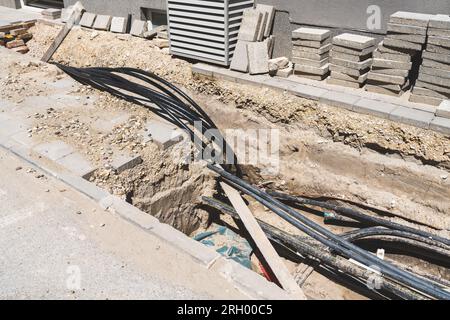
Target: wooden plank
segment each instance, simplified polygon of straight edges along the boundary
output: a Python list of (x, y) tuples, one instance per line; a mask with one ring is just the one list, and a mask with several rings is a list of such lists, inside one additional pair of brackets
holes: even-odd
[(59, 47), (77, 21), (79, 21), (84, 10), (84, 8), (79, 1), (73, 6), (73, 11), (70, 18), (66, 23), (64, 27), (57, 36), (40, 61), (48, 62)]
[(294, 279), (268, 239), (261, 228), (250, 210), (237, 190), (225, 183), (221, 182), (220, 184), (227, 195), (230, 201), (233, 205), (241, 220), (257, 246), (269, 265), (272, 271), (283, 288), (285, 290), (291, 294), (297, 299), (306, 300), (306, 297), (303, 292)]

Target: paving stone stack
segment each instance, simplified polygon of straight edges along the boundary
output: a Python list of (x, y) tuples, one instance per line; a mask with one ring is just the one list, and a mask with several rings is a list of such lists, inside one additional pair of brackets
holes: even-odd
[(315, 80), (322, 80), (328, 77), (329, 73), (329, 51), (331, 47), (331, 31), (323, 29), (309, 28), (302, 27), (292, 32), (293, 45), (292, 56), (292, 61), (295, 65), (294, 72), (298, 76)]
[(338, 85), (353, 88), (360, 88), (365, 85), (370, 68), (372, 64), (372, 55), (375, 48), (376, 39), (371, 37), (364, 36), (346, 33), (345, 33), (333, 38), (333, 45), (330, 54), (330, 65), (331, 75), (326, 82), (333, 85)]
[(428, 25), (431, 15), (407, 12), (397, 12), (391, 16), (388, 25), (388, 30), (386, 38), (378, 45), (377, 49), (374, 53), (374, 58), (371, 71), (368, 76), (367, 84), (365, 88), (367, 91), (396, 96), (400, 96), (404, 92), (409, 89), (412, 84), (417, 77), (421, 59), (421, 53), (426, 42)]
[(421, 103), (438, 106), (445, 100), (450, 99), (450, 16), (444, 15), (436, 15), (430, 19), (427, 33), (428, 37), (426, 49), (422, 55), (423, 61), (420, 70), (418, 79), (412, 91), (410, 98), (411, 102)]

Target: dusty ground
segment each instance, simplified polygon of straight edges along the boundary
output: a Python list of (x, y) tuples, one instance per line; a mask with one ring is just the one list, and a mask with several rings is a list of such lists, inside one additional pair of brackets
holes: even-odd
[[(216, 121), (220, 128), (280, 128), (281, 151), (280, 156), (281, 163), (280, 174), (274, 175), (252, 168), (247, 168), (247, 173), (254, 182), (273, 181), (266, 186), (306, 195), (325, 195), (363, 203), (391, 211), (396, 215), (423, 224), (414, 226), (447, 235), (450, 228), (450, 177), (450, 137), (429, 131), (369, 116), (361, 115), (296, 97), (281, 92), (224, 82), (193, 78), (188, 61), (171, 58), (167, 51), (153, 46), (151, 41), (103, 32), (95, 32), (78, 29), (72, 31), (54, 56), (55, 61), (74, 66), (131, 66), (151, 71), (185, 88)], [(154, 204), (166, 203), (169, 198), (148, 199), (144, 196), (166, 191), (180, 185), (185, 190), (170, 209), (178, 208), (179, 213), (187, 210), (181, 206), (188, 199), (198, 202), (198, 196), (211, 193), (211, 180), (201, 168), (188, 168), (179, 162), (167, 159), (169, 154), (161, 151), (153, 144), (144, 144), (138, 138), (138, 133), (151, 114), (143, 109), (82, 86), (75, 86), (72, 91), (73, 96), (83, 95), (95, 97), (94, 107), (81, 110), (50, 110), (35, 115), (35, 125), (31, 133), (36, 138), (46, 140), (55, 136), (72, 144), (92, 161), (102, 167), (91, 180), (122, 197), (133, 196), (133, 203), (157, 216), (167, 208)], [(43, 67), (30, 64), (9, 66), (10, 76), (0, 89), (0, 93), (8, 95), (10, 99), (19, 102), (26, 95), (45, 95), (33, 73)], [(115, 153), (115, 148), (142, 155), (144, 161), (142, 165), (121, 175), (116, 174), (108, 168), (111, 152)], [(311, 296), (320, 298), (359, 298), (346, 289), (322, 289), (328, 280), (316, 273), (307, 283)], [(59, 28), (38, 24), (32, 30), (34, 38), (29, 44), (31, 56), (40, 58)], [(92, 131), (92, 124), (108, 114), (119, 115), (125, 113), (130, 117), (124, 125), (118, 125), (108, 134)], [(192, 219), (170, 222), (188, 234), (204, 223), (205, 216), (194, 209)], [(293, 233), (298, 232), (253, 203), (255, 214), (260, 218)], [(50, 66), (44, 66), (50, 81), (67, 77)], [(25, 90), (22, 80), (27, 80), (30, 85)], [(411, 223), (399, 218), (391, 218), (406, 224)]]

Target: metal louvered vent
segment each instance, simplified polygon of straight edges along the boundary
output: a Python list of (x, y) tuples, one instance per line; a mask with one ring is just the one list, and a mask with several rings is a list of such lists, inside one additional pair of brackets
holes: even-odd
[(228, 66), (231, 60), (235, 48), (244, 9), (252, 7), (254, 2), (253, 0), (167, 0), (167, 8), (171, 54), (222, 65)]

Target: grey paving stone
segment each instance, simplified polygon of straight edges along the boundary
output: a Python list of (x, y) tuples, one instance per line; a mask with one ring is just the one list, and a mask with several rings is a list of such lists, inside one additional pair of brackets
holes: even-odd
[(444, 70), (433, 68), (428, 67), (424, 66), (421, 66), (420, 69), (420, 73), (422, 73), (430, 75), (448, 79), (449, 79), (450, 82), (450, 70)]
[(348, 33), (344, 33), (333, 38), (333, 44), (336, 45), (354, 49), (357, 49), (361, 50), (370, 47), (374, 46), (376, 42), (376, 39), (371, 37), (357, 35)]
[(317, 41), (321, 42), (331, 36), (331, 31), (326, 29), (310, 28), (302, 27), (297, 29), (292, 32), (292, 38), (295, 39), (309, 40), (313, 41)]
[(247, 73), (249, 68), (248, 50), (248, 46), (247, 48), (249, 42), (241, 40), (238, 40), (235, 49), (230, 67), (231, 70)]
[(352, 110), (354, 105), (357, 101), (361, 99), (359, 96), (341, 92), (329, 91), (322, 96), (319, 101), (322, 103), (330, 105), (344, 108), (350, 110)]
[(308, 52), (300, 51), (296, 51), (294, 52), (293, 53), (293, 58), (301, 58), (319, 61), (324, 59), (329, 58), (329, 52), (327, 52), (323, 54), (319, 54)]
[(308, 66), (302, 65), (295, 65), (294, 71), (295, 70), (296, 71), (313, 74), (316, 75), (322, 75), (320, 76), (326, 75), (329, 71), (329, 64), (327, 64), (319, 68), (315, 67)]
[(314, 100), (318, 100), (323, 96), (329, 92), (328, 90), (320, 88), (302, 84), (298, 83), (295, 83), (296, 79), (296, 77), (294, 76), (289, 78), (289, 81), (292, 81), (295, 85), (292, 90), (293, 93), (298, 96), (305, 98)]
[(443, 133), (447, 135), (450, 135), (450, 119), (445, 118), (441, 117), (436, 117), (431, 121), (430, 125), (430, 129)]
[(99, 119), (92, 123), (92, 128), (98, 131), (107, 133), (111, 132), (114, 128), (115, 127), (124, 123), (129, 119), (129, 115), (127, 114), (123, 114), (119, 115), (111, 115), (111, 117), (107, 117)]
[(131, 35), (139, 37), (143, 37), (143, 36), (146, 31), (147, 33), (148, 27), (147, 21), (138, 20), (134, 20), (132, 23), (130, 33)]
[(294, 70), (294, 74), (299, 77), (308, 79), (317, 81), (321, 81), (327, 78), (328, 77), (328, 73), (321, 75), (313, 74), (305, 72), (297, 71)]
[(267, 23), (268, 17), (268, 13), (264, 11), (258, 10), (260, 9), (254, 9), (260, 12), (262, 16), (261, 24), (260, 24), (257, 35), (257, 41), (263, 41), (264, 37), (265, 30)]
[(405, 70), (411, 70), (412, 66), (412, 62), (403, 62), (390, 60), (380, 59), (374, 58), (373, 61), (372, 66), (374, 67), (383, 68), (387, 68)]
[(307, 59), (293, 57), (292, 60), (293, 63), (301, 65), (314, 67), (319, 68), (323, 67), (324, 65), (328, 64), (329, 60), (330, 59), (326, 58), (320, 61)]
[(253, 43), (248, 43), (247, 48), (248, 52), (249, 64), (249, 72), (251, 75), (260, 74), (264, 74), (269, 72), (269, 68), (268, 63), (269, 59), (267, 49), (267, 45), (263, 42), (251, 42)]
[(9, 137), (13, 140), (29, 148), (31, 148), (38, 144), (38, 143), (28, 132), (22, 131), (11, 136)]
[(212, 77), (213, 75), (213, 73), (216, 69), (216, 67), (209, 64), (201, 63), (197, 63), (192, 65), (191, 66), (191, 72), (194, 74), (200, 74), (205, 76)]
[(449, 15), (439, 14), (437, 15), (435, 15), (430, 18), (429, 25), (430, 28), (445, 29), (450, 29), (450, 17)]
[(61, 165), (75, 174), (85, 179), (89, 179), (90, 176), (94, 173), (95, 169), (90, 162), (85, 159), (81, 154), (75, 152), (70, 154), (57, 159), (56, 158), (55, 162)]
[(241, 24), (238, 36), (239, 41), (240, 40), (253, 42), (256, 41), (259, 34), (260, 26), (262, 22), (263, 16), (261, 12), (252, 8), (249, 8), (244, 10)]
[(429, 52), (425, 51), (424, 53), (423, 51), (423, 57), (424, 59), (428, 59), (446, 64), (450, 64), (450, 55), (434, 53)]
[(450, 90), (449, 88), (440, 86), (426, 81), (421, 81), (420, 79), (416, 81), (416, 86), (422, 87), (428, 89), (444, 94), (450, 94)]
[(390, 16), (390, 23), (401, 24), (413, 26), (424, 27), (428, 27), (430, 20), (433, 16), (433, 15), (417, 13), (399, 11)]
[(369, 68), (362, 70), (354, 69), (336, 65), (332, 64), (330, 64), (330, 70), (333, 71), (342, 73), (356, 77), (358, 77), (368, 72), (369, 72), (370, 68)]
[(109, 31), (111, 24), (112, 17), (108, 15), (97, 15), (97, 16), (93, 25), (93, 28), (99, 30)]
[(391, 96), (398, 97), (403, 93), (394, 91), (378, 86), (374, 85), (366, 84), (364, 88), (366, 91), (379, 94), (387, 95)]
[(171, 124), (154, 119), (150, 121), (146, 124), (146, 129), (143, 133), (144, 138), (143, 141), (145, 142), (149, 142), (151, 141), (155, 143), (161, 148), (165, 150), (175, 144), (183, 140), (183, 136), (179, 129), (175, 126)]
[(422, 73), (420, 73), (418, 79), (421, 81), (426, 82), (437, 85), (443, 87), (450, 88), (450, 81), (447, 79)]
[(390, 114), (399, 106), (392, 104), (370, 99), (362, 98), (355, 103), (353, 107), (353, 111), (364, 114), (374, 115), (383, 118), (388, 119)]
[(402, 85), (401, 86), (405, 84), (406, 80), (404, 77), (395, 76), (383, 74), (379, 74), (373, 71), (370, 71), (368, 75), (368, 79), (371, 80), (387, 83), (394, 84)]
[(437, 116), (445, 118), (450, 119), (450, 100), (443, 100), (438, 107), (436, 111), (436, 116)]
[(74, 10), (73, 11), (73, 6), (69, 6), (69, 7), (61, 9), (61, 21), (65, 23), (69, 20)]
[(391, 90), (395, 92), (398, 92), (402, 90), (405, 86), (406, 85), (401, 85), (388, 83), (380, 81), (369, 79), (367, 80), (367, 84), (368, 84)]
[(428, 43), (434, 45), (440, 46), (443, 47), (450, 48), (450, 38), (442, 37), (429, 36), (428, 39)]
[(58, 174), (58, 178), (80, 192), (84, 194), (90, 198), (96, 201), (100, 201), (106, 197), (110, 196), (108, 192), (103, 189), (98, 187), (93, 183), (91, 183), (83, 178), (72, 174), (66, 174)]
[(67, 145), (65, 142), (61, 141), (57, 140), (59, 141), (55, 141), (41, 144), (33, 148), (34, 151), (51, 160), (56, 160), (61, 158), (70, 154), (74, 151), (71, 146)]
[[(30, 126), (30, 122), (23, 119), (8, 116), (4, 116), (2, 117), (0, 113), (0, 136), (7, 137), (9, 137), (20, 132), (25, 132)], [(3, 121), (2, 120), (3, 117), (3, 120), (7, 119), (9, 120)]]
[(428, 129), (430, 126), (430, 122), (434, 119), (434, 114), (430, 112), (427, 112), (410, 108), (399, 106), (390, 113), (389, 119), (418, 127)]
[(441, 104), (443, 100), (438, 98), (429, 97), (429, 96), (420, 95), (416, 95), (412, 93), (409, 98), (409, 101), (415, 103), (425, 104), (434, 106), (438, 106)]
[(419, 44), (401, 40), (385, 38), (383, 42), (385, 46), (403, 49), (407, 49), (417, 51), (421, 51), (423, 46), (422, 44)]
[(356, 77), (352, 76), (342, 73), (334, 71), (332, 71), (331, 74), (331, 78), (341, 80), (352, 82), (356, 82), (361, 84), (366, 82), (368, 74), (368, 73)]
[(85, 12), (82, 17), (79, 24), (83, 27), (92, 28), (93, 25), (96, 17), (96, 14), (88, 12)]
[(275, 8), (274, 6), (261, 4), (258, 3), (256, 6), (256, 9), (262, 12), (266, 12), (267, 14), (267, 22), (265, 26), (264, 32), (264, 36), (267, 37), (269, 37), (271, 33), (272, 30), (275, 13)]
[(359, 56), (366, 56), (372, 53), (376, 48), (375, 46), (372, 46), (361, 50), (357, 49), (348, 48), (336, 45), (333, 45), (333, 46), (332, 50), (336, 52), (340, 52), (345, 54)]
[(410, 70), (392, 69), (388, 68), (384, 68), (376, 67), (372, 66), (372, 70), (377, 73), (382, 74), (397, 76), (406, 78), (409, 76)]
[(417, 55), (417, 51), (409, 49), (393, 47), (388, 46), (384, 45), (384, 41), (381, 41), (377, 47), (377, 50), (382, 53), (385, 53), (399, 55), (404, 55), (410, 57)]
[(365, 61), (368, 59), (372, 58), (372, 54), (369, 54), (364, 56), (347, 54), (340, 52), (332, 50), (330, 52), (330, 56), (337, 59), (355, 62), (360, 62)]
[(372, 63), (372, 58), (370, 58), (366, 60), (361, 62), (357, 62), (339, 59), (332, 57), (331, 56), (330, 61), (331, 64), (341, 66), (347, 68), (360, 70), (364, 70), (371, 67)]
[(448, 64), (424, 58), (422, 62), (422, 65), (426, 67), (434, 68), (439, 69), (450, 71), (450, 65)]
[(418, 95), (422, 95), (445, 100), (450, 98), (450, 94), (445, 95), (435, 91), (417, 86), (418, 85), (415, 85), (412, 91), (414, 94)]
[(109, 196), (104, 198), (100, 201), (100, 205), (106, 209), (114, 212), (119, 215), (123, 218), (145, 229), (149, 230), (160, 224), (159, 220), (151, 215), (146, 213), (142, 211), (130, 204), (115, 196)]
[(124, 33), (126, 32), (127, 24), (127, 18), (123, 17), (113, 17), (111, 20), (111, 24), (110, 31), (116, 33)]
[(438, 46), (431, 44), (428, 43), (426, 47), (426, 51), (434, 53), (436, 53), (450, 55), (450, 48), (446, 48), (444, 47)]
[(373, 57), (377, 59), (388, 60), (403, 62), (409, 63), (410, 61), (411, 63), (411, 56), (409, 55), (404, 54), (400, 54), (384, 53), (378, 50), (373, 53)]
[(296, 52), (306, 52), (318, 54), (320, 55), (326, 53), (330, 51), (332, 47), (332, 44), (330, 43), (328, 44), (327, 44), (322, 47), (318, 48), (305, 47), (299, 46), (295, 46), (294, 44), (292, 52), (295, 55), (297, 55)]
[(425, 27), (420, 27), (407, 25), (401, 24), (388, 23), (387, 25), (387, 29), (388, 33), (391, 32), (406, 34), (419, 35), (424, 35), (424, 37), (427, 33), (427, 28)]
[(111, 165), (114, 170), (119, 174), (126, 170), (132, 169), (133, 168), (141, 163), (142, 163), (142, 158), (138, 155), (129, 155), (120, 153), (118, 154), (114, 154), (113, 159)]
[(327, 45), (330, 44), (331, 44), (331, 38), (326, 38), (326, 39), (322, 41), (302, 40), (301, 39), (297, 40), (293, 40), (293, 42), (292, 42), (294, 46), (306, 47), (318, 49), (322, 48)]
[(424, 44), (426, 43), (427, 36), (425, 35), (417, 35), (401, 34), (397, 34), (389, 33), (386, 39), (390, 39), (397, 40), (406, 41), (423, 45)]
[(327, 79), (327, 83), (331, 85), (341, 86), (350, 88), (357, 89), (361, 88), (361, 87), (365, 84), (352, 81), (348, 81), (334, 78), (332, 76)]
[(445, 37), (450, 38), (450, 29), (444, 29), (428, 28), (427, 34), (429, 35), (427, 36), (441, 37)]

